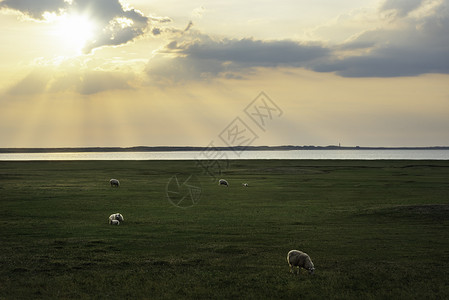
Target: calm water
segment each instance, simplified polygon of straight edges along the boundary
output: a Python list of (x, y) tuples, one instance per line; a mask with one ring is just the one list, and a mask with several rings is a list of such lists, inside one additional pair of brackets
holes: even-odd
[[(373, 160), (398, 159), (421, 160), (449, 160), (449, 150), (292, 150), (288, 151), (244, 151), (238, 155), (231, 151), (221, 151), (213, 153), (215, 156), (211, 158), (218, 157), (222, 159), (350, 159)], [(94, 152), (60, 153), (0, 153), (0, 161), (30, 161), (53, 160), (186, 160), (207, 159), (205, 152), (195, 151), (175, 151), (173, 152)]]

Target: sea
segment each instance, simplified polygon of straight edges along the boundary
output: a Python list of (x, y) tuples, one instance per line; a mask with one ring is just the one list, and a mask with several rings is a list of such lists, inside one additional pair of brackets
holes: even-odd
[(50, 153), (0, 153), (0, 161), (50, 161), (73, 160), (196, 160), (237, 159), (247, 160), (254, 159), (259, 159), (268, 160), (272, 159), (285, 160), (291, 159), (300, 160), (323, 160), (327, 159), (334, 160), (449, 160), (449, 150), (435, 149), (347, 149), (339, 150), (302, 150), (258, 151), (252, 150), (237, 152), (227, 150), (211, 152), (205, 151), (177, 151), (155, 152), (72, 152)]

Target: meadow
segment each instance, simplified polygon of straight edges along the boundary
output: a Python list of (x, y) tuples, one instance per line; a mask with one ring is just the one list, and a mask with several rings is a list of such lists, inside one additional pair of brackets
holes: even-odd
[[(0, 299), (85, 299), (412, 299), (449, 299), (449, 161), (255, 160), (237, 160), (230, 163), (221, 176), (230, 182), (229, 188), (220, 185), (192, 161), (70, 161), (0, 162)], [(304, 269), (299, 276), (290, 273), (285, 254), (293, 248), (309, 253), (315, 265), (315, 275), (309, 275)], [(189, 189), (182, 185), (178, 194), (173, 193), (173, 175), (182, 182), (182, 178), (195, 177), (196, 201), (189, 207), (178, 207), (168, 200), (190, 194)], [(108, 225), (108, 215), (121, 212), (126, 220), (119, 226)], [(121, 184), (119, 188), (110, 187), (109, 178), (118, 178)], [(245, 181), (250, 187), (241, 187)]]

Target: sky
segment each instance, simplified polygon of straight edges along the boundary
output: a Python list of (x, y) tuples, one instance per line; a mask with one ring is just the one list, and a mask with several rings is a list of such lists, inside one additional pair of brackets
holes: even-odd
[(316, 0), (241, 1), (109, 0), (0, 0), (0, 147), (81, 147), (307, 145), (378, 146), (388, 147), (409, 146), (449, 146), (449, 0)]

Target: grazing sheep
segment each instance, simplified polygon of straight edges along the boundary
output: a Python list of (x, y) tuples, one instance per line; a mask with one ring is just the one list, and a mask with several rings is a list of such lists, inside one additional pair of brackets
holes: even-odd
[(300, 271), (301, 267), (307, 270), (308, 270), (309, 274), (313, 274), (315, 269), (313, 263), (310, 258), (306, 253), (296, 250), (292, 250), (288, 252), (287, 257), (287, 261), (290, 267), (290, 272), (295, 273), (296, 273), (293, 268), (297, 266), (298, 274), (300, 274)]
[(225, 185), (226, 187), (230, 187), (229, 186), (228, 182), (224, 179), (220, 179), (219, 181), (219, 185)]
[(109, 224), (110, 223), (112, 225), (120, 225), (120, 224), (119, 220), (110, 220)]
[(242, 183), (243, 188), (244, 187), (248, 187), (248, 183)]
[(112, 188), (114, 186), (119, 187), (120, 183), (119, 180), (115, 179), (110, 179), (110, 181), (109, 181)]
[(109, 216), (109, 220), (110, 224), (113, 220), (116, 220), (122, 222), (124, 221), (124, 217), (119, 213), (114, 213), (116, 214), (112, 214)]

